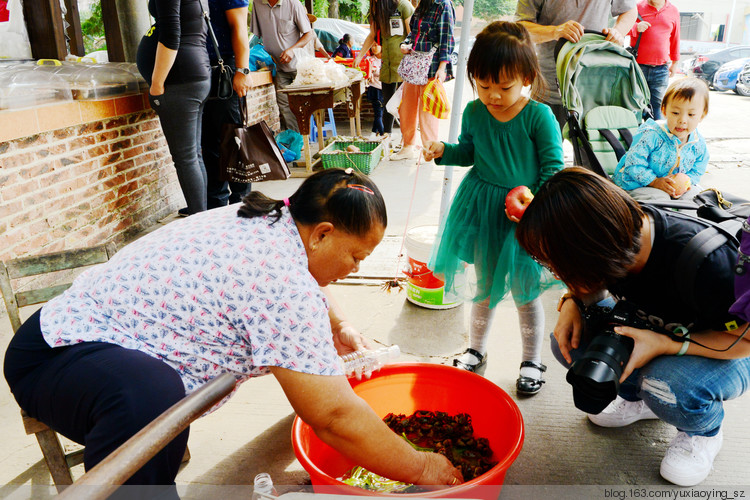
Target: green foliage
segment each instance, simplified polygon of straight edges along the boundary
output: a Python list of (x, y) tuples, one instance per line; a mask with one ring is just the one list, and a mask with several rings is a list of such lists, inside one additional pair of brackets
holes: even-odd
[[(506, 16), (514, 14), (518, 0), (474, 0), (473, 16), (480, 19), (488, 21), (492, 21), (500, 19), (502, 16)], [(463, 5), (464, 0), (454, 0), (456, 5)]]
[(101, 3), (98, 2), (93, 5), (89, 17), (81, 21), (81, 29), (83, 37), (85, 50), (86, 54), (99, 50), (106, 49), (106, 44), (104, 28), (102, 17)]

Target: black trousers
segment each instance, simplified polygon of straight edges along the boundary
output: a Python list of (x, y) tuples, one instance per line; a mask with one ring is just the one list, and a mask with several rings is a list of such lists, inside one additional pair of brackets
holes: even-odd
[[(171, 406), (185, 396), (185, 389), (177, 372), (167, 364), (146, 354), (113, 344), (98, 342), (87, 342), (69, 346), (52, 348), (42, 339), (39, 311), (25, 322), (12, 339), (5, 355), (4, 375), (19, 406), (30, 415), (64, 436), (85, 446), (84, 465), (87, 471), (105, 458), (119, 446)], [(189, 429), (186, 429), (129, 479), (125, 485), (173, 485), (187, 445)], [(153, 492), (130, 488), (128, 497), (154, 497)]]

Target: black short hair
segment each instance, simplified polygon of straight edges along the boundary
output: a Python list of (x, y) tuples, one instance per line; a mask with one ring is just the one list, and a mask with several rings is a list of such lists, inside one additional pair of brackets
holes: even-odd
[(609, 180), (581, 167), (570, 167), (560, 171), (543, 184), (528, 207), (516, 228), (516, 236), (520, 244), (530, 255), (547, 264), (569, 287), (591, 291), (607, 287), (625, 276), (634, 263), (641, 246), (640, 239), (644, 214), (639, 204), (624, 191)]

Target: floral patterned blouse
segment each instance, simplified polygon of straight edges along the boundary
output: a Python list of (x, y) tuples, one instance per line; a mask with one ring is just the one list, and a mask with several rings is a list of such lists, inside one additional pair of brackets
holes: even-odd
[(47, 343), (53, 347), (85, 342), (106, 342), (141, 351), (167, 363), (180, 374), (188, 394), (218, 375), (228, 372), (234, 374), (239, 382), (268, 373), (271, 365), (305, 373), (325, 375), (342, 375), (332, 337), (327, 300), (308, 269), (307, 256), (295, 223), (285, 207), (278, 222), (267, 216), (249, 219), (236, 216), (237, 205), (230, 205), (176, 221), (126, 246), (107, 263), (91, 268), (77, 278), (71, 288), (44, 306), (41, 315), (42, 332)]

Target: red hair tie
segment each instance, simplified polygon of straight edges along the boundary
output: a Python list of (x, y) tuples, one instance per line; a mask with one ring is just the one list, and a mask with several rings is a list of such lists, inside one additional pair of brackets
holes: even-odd
[(347, 188), (358, 190), (364, 192), (368, 194), (373, 195), (375, 194), (373, 190), (366, 186), (359, 184), (351, 184), (346, 186), (349, 187)]

